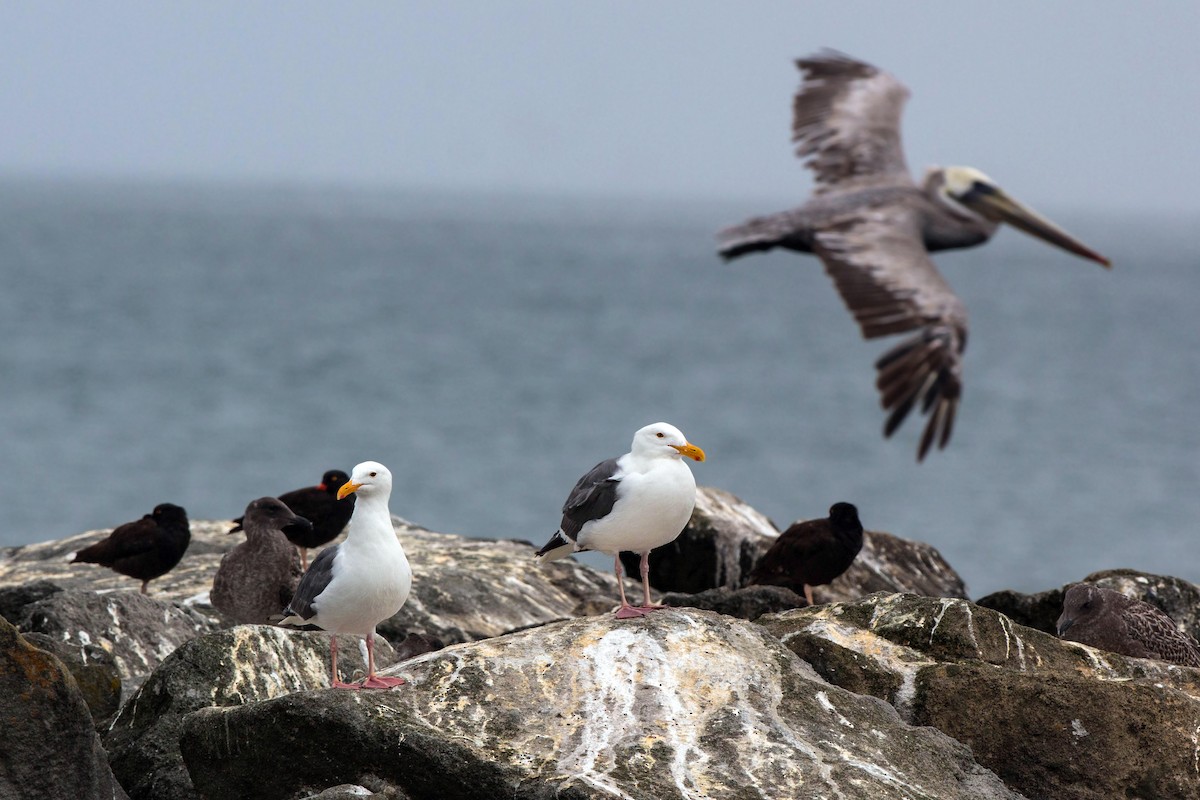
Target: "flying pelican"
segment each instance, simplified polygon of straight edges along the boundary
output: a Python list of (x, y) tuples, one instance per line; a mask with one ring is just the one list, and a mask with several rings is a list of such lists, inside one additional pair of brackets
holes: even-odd
[(800, 208), (752, 219), (719, 232), (719, 252), (726, 260), (777, 247), (818, 255), (867, 339), (918, 330), (877, 360), (877, 385), (887, 417), (883, 433), (889, 438), (918, 401), (929, 418), (918, 446), (917, 460), (922, 461), (935, 439), (942, 449), (950, 438), (962, 387), (962, 355), (968, 335), (966, 308), (933, 265), (929, 252), (979, 245), (989, 240), (1002, 221), (1079, 256), (1110, 266), (1110, 262), (1005, 193), (984, 174), (970, 167), (930, 168), (918, 187), (908, 173), (900, 138), (901, 113), (910, 91), (890, 73), (832, 50), (796, 62), (804, 77), (793, 103), (793, 138), (797, 154), (815, 174), (814, 196)]

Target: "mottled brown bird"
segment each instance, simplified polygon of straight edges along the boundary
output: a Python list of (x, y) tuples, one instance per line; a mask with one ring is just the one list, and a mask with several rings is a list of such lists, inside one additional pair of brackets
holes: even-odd
[(1055, 624), (1059, 637), (1118, 654), (1141, 658), (1151, 658), (1191, 667), (1200, 667), (1200, 646), (1194, 638), (1181, 631), (1172, 619), (1158, 608), (1148, 603), (1128, 597), (1118, 591), (1089, 584), (1075, 584), (1065, 593), (1062, 613)]
[(142, 581), (140, 593), (146, 594), (148, 582), (167, 573), (179, 563), (190, 542), (190, 528), (185, 509), (176, 505), (164, 503), (156, 506), (151, 514), (144, 515), (142, 519), (120, 525), (106, 538), (75, 553), (72, 562), (94, 563), (110, 568), (116, 572)]
[(239, 624), (267, 624), (274, 618), (278, 618), (291, 600), (303, 573), (297, 550), (286, 536), (289, 531), (301, 533), (312, 529), (312, 523), (297, 514), (277, 498), (264, 497), (251, 502), (246, 509), (242, 525), (247, 539), (224, 555), (214, 576), (210, 599), (214, 607), (231, 620)]
[(748, 584), (783, 586), (804, 595), (809, 605), (814, 605), (812, 586), (827, 584), (846, 571), (860, 552), (863, 544), (863, 528), (854, 505), (840, 501), (830, 508), (828, 518), (803, 521), (793, 524), (778, 538), (760, 560), (748, 577)]

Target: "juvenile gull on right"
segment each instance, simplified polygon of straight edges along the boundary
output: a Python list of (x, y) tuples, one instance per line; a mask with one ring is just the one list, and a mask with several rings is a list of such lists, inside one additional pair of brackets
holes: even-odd
[(1193, 637), (1181, 631), (1171, 618), (1155, 606), (1126, 596), (1112, 589), (1081, 583), (1071, 587), (1065, 594), (1063, 611), (1056, 623), (1058, 637), (1123, 655), (1141, 658), (1151, 658), (1191, 667), (1200, 667), (1200, 646)]

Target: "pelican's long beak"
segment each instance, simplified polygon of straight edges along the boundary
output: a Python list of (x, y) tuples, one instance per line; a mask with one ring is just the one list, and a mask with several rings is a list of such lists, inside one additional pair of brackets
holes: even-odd
[(337, 496), (339, 500), (342, 499), (358, 490), (363, 485), (352, 481), (349, 481), (341, 486), (338, 491)]
[(704, 462), (706, 457), (704, 451), (699, 447), (691, 444), (679, 445), (670, 445), (682, 455), (693, 459), (698, 462)]
[(1007, 223), (1037, 238), (1080, 256), (1100, 263), (1107, 268), (1111, 267), (1110, 260), (1092, 250), (1050, 221), (1017, 201), (993, 184), (976, 181), (970, 190), (958, 198), (960, 202), (985, 217), (994, 221)]

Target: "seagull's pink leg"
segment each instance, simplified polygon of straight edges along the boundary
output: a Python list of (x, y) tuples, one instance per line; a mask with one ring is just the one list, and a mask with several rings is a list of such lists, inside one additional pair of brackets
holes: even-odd
[(336, 635), (331, 635), (330, 647), (331, 655), (331, 674), (332, 678), (331, 685), (334, 688), (357, 688), (357, 684), (351, 684), (345, 683), (340, 680), (337, 666), (337, 640)]
[(619, 553), (614, 556), (615, 573), (621, 600), (621, 604), (615, 615), (616, 619), (629, 619), (644, 616), (645, 612), (631, 606), (627, 601), (623, 586), (623, 576)]
[(361, 684), (359, 688), (371, 688), (386, 689), (404, 684), (405, 682), (402, 678), (389, 676), (379, 676), (375, 674), (373, 650), (374, 632), (368, 634), (366, 638), (368, 654), (368, 675)]
[(643, 584), (644, 604), (638, 610), (644, 614), (654, 610), (662, 609), (666, 606), (652, 603), (650, 595), (650, 586), (648, 581), (649, 569), (648, 557), (649, 551), (641, 553), (640, 570)]

